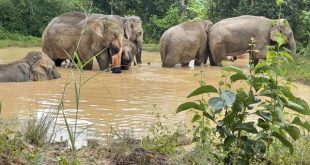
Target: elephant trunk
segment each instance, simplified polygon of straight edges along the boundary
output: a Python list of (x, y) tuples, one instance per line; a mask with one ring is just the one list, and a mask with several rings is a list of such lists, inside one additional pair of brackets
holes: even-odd
[(59, 72), (55, 69), (54, 68), (51, 74), (52, 77), (49, 79), (56, 79), (61, 78), (61, 76)]
[(139, 42), (137, 44), (137, 49), (136, 62), (139, 64), (143, 63), (142, 62), (142, 56), (141, 58), (142, 50), (142, 44), (143, 43)]
[(292, 57), (295, 58), (296, 56), (296, 43), (294, 38), (292, 34), (292, 38), (291, 36), (288, 42), (288, 46), (289, 46)]

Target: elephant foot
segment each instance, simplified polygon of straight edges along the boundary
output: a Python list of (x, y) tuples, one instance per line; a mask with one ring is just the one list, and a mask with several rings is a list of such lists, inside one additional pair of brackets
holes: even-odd
[(58, 59), (54, 60), (56, 66), (59, 67), (60, 67), (63, 61), (66, 61), (63, 59)]
[(195, 67), (196, 66), (201, 66), (201, 63), (196, 60), (194, 62)]
[(182, 63), (182, 67), (188, 67), (189, 65), (189, 63)]

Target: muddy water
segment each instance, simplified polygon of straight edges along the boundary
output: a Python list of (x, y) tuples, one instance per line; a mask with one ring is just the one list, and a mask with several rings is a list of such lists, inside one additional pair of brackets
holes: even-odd
[[(175, 115), (175, 110), (180, 103), (187, 101), (186, 96), (198, 86), (199, 76), (194, 77), (195, 74), (199, 74), (202, 69), (203, 73), (203, 79), (208, 83), (216, 86), (221, 79), (221, 71), (219, 67), (211, 67), (207, 66), (191, 68), (161, 68), (160, 55), (156, 52), (147, 52), (143, 51), (143, 60), (144, 64), (132, 67), (121, 74), (113, 74), (110, 72), (103, 72), (87, 83), (83, 87), (81, 92), (78, 119), (78, 126), (89, 126), (94, 129), (100, 134), (105, 134), (109, 128), (107, 124), (119, 129), (129, 129), (138, 135), (144, 129), (145, 124), (156, 120), (155, 116), (151, 112), (158, 112), (169, 117), (169, 122), (173, 123), (176, 121), (188, 121), (190, 118), (188, 113), (183, 113)], [(1, 117), (7, 117), (26, 116), (29, 114), (40, 114), (52, 111), (58, 103), (69, 75), (70, 80), (72, 73), (78, 76), (76, 71), (71, 72), (69, 68), (59, 68), (62, 78), (56, 80), (36, 82), (12, 83), (0, 83), (0, 99), (2, 102), (2, 108)], [(40, 50), (40, 48), (9, 48), (5, 49), (0, 49), (0, 63), (7, 63), (23, 57), (29, 50)], [(65, 113), (71, 123), (74, 121), (76, 109), (74, 86), (70, 84), (67, 89), (64, 96), (64, 105)], [(297, 95), (301, 96), (310, 103), (310, 89), (308, 85), (296, 84), (299, 89), (294, 89)], [(240, 59), (235, 62), (230, 64), (247, 69), (247, 59)], [(97, 65), (94, 70), (84, 72), (83, 78), (86, 79), (94, 75), (99, 72)], [(64, 119), (59, 119), (60, 124)], [(146, 64), (150, 61), (150, 65)]]

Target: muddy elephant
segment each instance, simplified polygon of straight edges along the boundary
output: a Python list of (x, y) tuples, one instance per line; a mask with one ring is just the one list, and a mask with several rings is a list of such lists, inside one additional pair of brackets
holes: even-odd
[[(131, 50), (126, 53), (130, 52), (134, 60), (134, 64), (140, 64), (142, 63), (141, 56), (143, 37), (143, 33), (142, 24), (140, 17), (134, 16), (127, 17), (123, 17), (115, 15), (94, 14), (93, 14), (91, 14), (95, 17), (102, 18), (107, 18), (116, 22), (117, 22), (120, 27), (123, 27), (124, 31), (124, 46), (127, 46), (126, 48), (124, 47), (123, 50)], [(126, 55), (123, 51), (122, 55), (126, 57)], [(129, 61), (124, 61), (121, 63), (125, 63)], [(124, 69), (128, 67), (122, 67)], [(122, 58), (125, 59), (127, 58)]]
[(208, 38), (207, 34), (209, 30), (213, 24), (211, 21), (206, 20), (204, 21), (188, 21), (172, 27), (165, 31), (161, 37), (159, 42), (160, 46), (160, 50), (162, 65), (162, 67), (174, 67), (177, 63), (181, 63), (184, 65), (188, 64), (190, 61), (195, 59), (195, 64), (198, 65), (205, 61), (208, 52), (207, 49), (207, 44)]
[[(107, 18), (114, 21), (118, 23), (120, 27), (123, 27), (124, 31), (124, 38), (129, 40), (131, 43), (135, 44), (136, 49), (138, 53), (136, 54), (135, 55), (135, 63), (141, 64), (142, 62), (141, 58), (143, 39), (143, 33), (142, 22), (140, 18), (140, 17), (137, 16), (123, 17), (115, 15), (109, 15), (97, 14), (93, 14), (94, 16), (99, 17)], [(128, 43), (127, 46), (129, 46)]]
[(136, 62), (139, 64), (143, 63), (142, 62), (142, 55), (141, 57), (142, 52), (143, 38), (143, 33), (142, 22), (140, 18), (141, 17), (135, 16), (128, 16), (130, 17), (125, 17), (126, 22), (130, 22), (132, 31), (130, 37), (127, 36), (129, 40), (135, 44), (136, 45), (138, 54), (136, 56)]
[(246, 15), (244, 16), (235, 17), (222, 20), (214, 24), (211, 28), (209, 32), (209, 48), (211, 52), (210, 61), (210, 65), (216, 65), (221, 66), (221, 61), (225, 59), (226, 56), (235, 56), (243, 54), (249, 49), (249, 45), (252, 36), (255, 40), (256, 45), (255, 48), (258, 52), (254, 54), (255, 58), (254, 61), (257, 65), (259, 59), (265, 58), (266, 49), (266, 45), (274, 43), (277, 33), (281, 32), (287, 39), (287, 43), (286, 43), (290, 50), (293, 57), (295, 57), (296, 53), (296, 44), (293, 33), (288, 22), (283, 19), (274, 20), (263, 17)]
[(17, 82), (34, 81), (38, 81), (56, 79), (62, 77), (56, 69), (55, 64), (45, 53), (36, 51), (30, 51), (23, 59), (7, 64), (0, 64), (0, 82)]
[(128, 70), (131, 66), (133, 61), (135, 66), (136, 63), (136, 59), (134, 58), (136, 58), (138, 53), (139, 53), (137, 45), (130, 41), (131, 40), (125, 39), (124, 38), (124, 43), (122, 55), (121, 64), (121, 69), (124, 70)]
[(92, 60), (95, 55), (99, 65), (100, 70), (106, 70), (109, 66), (109, 56), (101, 55), (104, 50), (108, 48), (113, 48), (114, 52), (117, 53), (122, 49), (124, 35), (124, 31), (118, 24), (118, 23), (108, 18), (99, 17), (91, 14), (87, 15), (83, 13), (77, 12), (69, 12), (54, 18), (48, 25), (45, 30), (42, 36), (42, 51), (46, 53), (51, 59), (55, 61), (56, 65), (60, 66), (61, 62), (66, 59), (69, 59), (68, 55), (69, 56), (73, 57), (76, 51), (83, 64), (89, 62), (85, 65), (84, 69), (88, 70), (92, 69), (93, 62)]

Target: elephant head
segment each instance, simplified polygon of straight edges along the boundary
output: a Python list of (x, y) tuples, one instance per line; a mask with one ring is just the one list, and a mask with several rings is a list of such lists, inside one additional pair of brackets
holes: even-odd
[[(113, 53), (115, 54), (119, 52), (123, 46), (124, 33), (122, 27), (119, 26), (116, 22), (111, 20), (107, 18), (99, 17), (101, 18), (92, 20), (90, 16), (90, 18), (87, 22), (88, 34), (85, 34), (84, 40), (82, 37), (82, 40), (85, 45), (81, 45), (79, 49), (79, 55), (80, 55), (83, 62), (85, 62), (92, 58), (100, 52), (104, 51), (104, 49), (109, 48), (113, 48)], [(100, 56), (96, 56), (99, 66), (101, 70), (107, 69), (109, 62), (108, 56), (104, 55), (98, 55)], [(89, 43), (90, 45), (90, 49), (87, 48)], [(84, 61), (82, 58), (84, 58), (87, 57)], [(90, 66), (89, 69), (91, 69)]]
[(270, 35), (270, 39), (273, 41), (277, 41), (278, 37), (280, 33), (284, 35), (286, 39), (285, 45), (286, 44), (287, 44), (291, 51), (292, 58), (296, 56), (296, 43), (294, 38), (293, 31), (292, 31), (290, 26), (287, 20), (285, 19), (279, 19), (274, 22), (273, 23), (273, 27), (271, 28)]
[(29, 52), (27, 55), (23, 60), (24, 61), (30, 66), (30, 79), (34, 81), (48, 80), (60, 78), (61, 77), (59, 72), (56, 69), (55, 63), (44, 53), (43, 52), (31, 51), (33, 52)]
[(130, 67), (132, 63), (132, 61), (134, 61), (134, 65), (136, 65), (137, 61), (136, 63), (136, 57), (138, 53), (137, 46), (133, 43), (127, 39), (124, 39), (123, 51), (122, 53), (121, 68), (124, 70), (128, 70)]
[(124, 23), (125, 37), (135, 44), (137, 45), (137, 52), (138, 50), (137, 58), (137, 62), (138, 64), (142, 63), (141, 56), (142, 51), (143, 35), (142, 21), (141, 21), (140, 17), (136, 16), (125, 17)]

